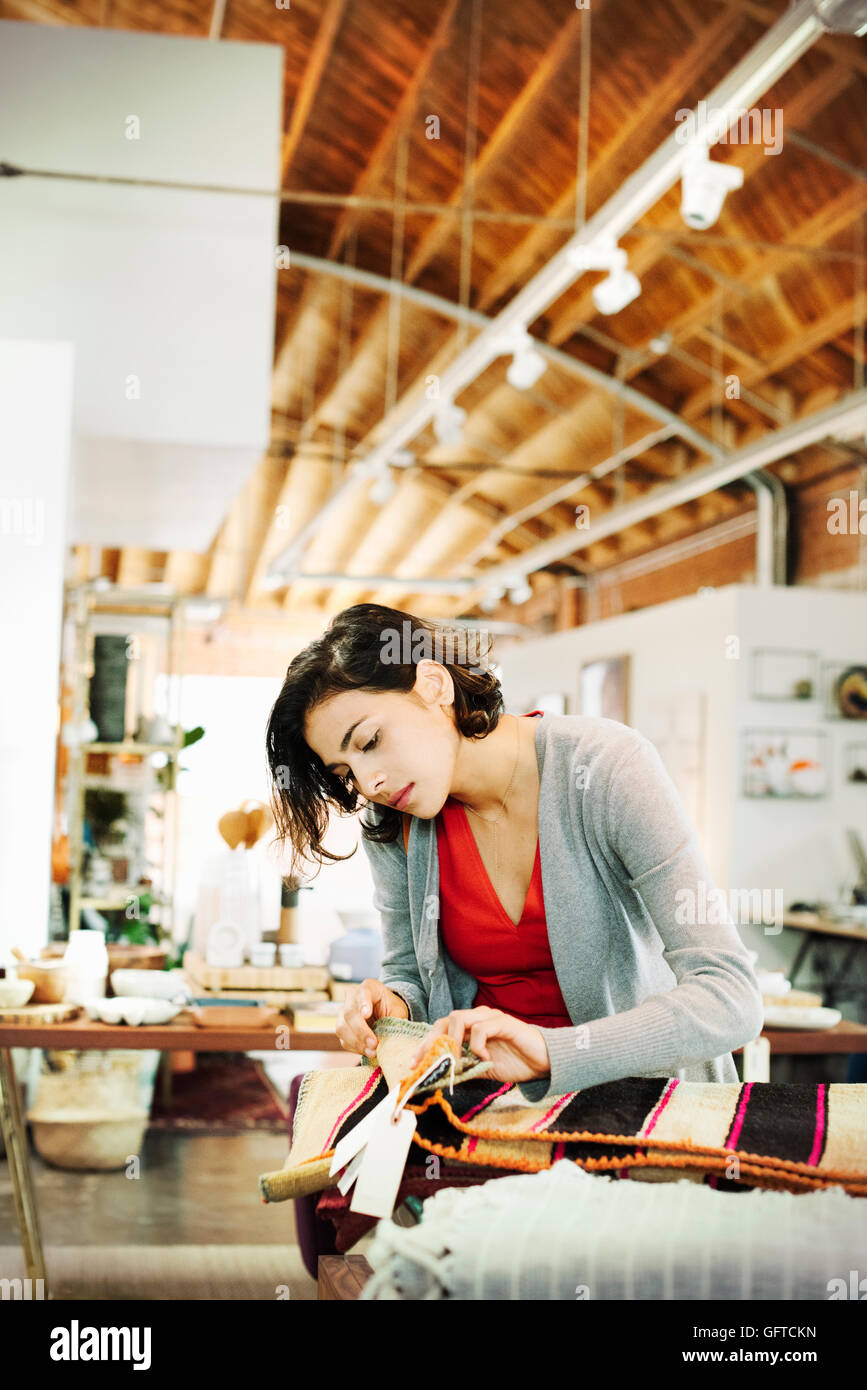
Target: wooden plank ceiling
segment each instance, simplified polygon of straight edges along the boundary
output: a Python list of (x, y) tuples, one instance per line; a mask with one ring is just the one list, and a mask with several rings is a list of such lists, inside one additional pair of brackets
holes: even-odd
[[(675, 128), (674, 113), (704, 97), (785, 10), (785, 2), (594, 0), (591, 16), (564, 0), (293, 0), (286, 10), (247, 1), (122, 4), (120, 0), (6, 0), (8, 18), (282, 44), (286, 56), (280, 242), (290, 249), (290, 267), (278, 270), (271, 447), (227, 514), (209, 553), (76, 549), (76, 569), (129, 585), (158, 580), (265, 612), (329, 614), (362, 599), (444, 615), (471, 612), (461, 595), (412, 592), (411, 577), (450, 578), (512, 557), (573, 524), (578, 503), (598, 513), (708, 460), (698, 448), (675, 437), (654, 444), (557, 504), (532, 512), (536, 500), (659, 427), (653, 416), (551, 362), (532, 390), (517, 391), (505, 380), (509, 358), (500, 358), (458, 398), (468, 415), (460, 445), (445, 447), (428, 427), (415, 441), (389, 501), (376, 501), (363, 486), (314, 530), (303, 552), (303, 570), (351, 576), (323, 584), (298, 580), (277, 591), (262, 584), (269, 563), (313, 520), (353, 460), (360, 460), (469, 341), (476, 328), (416, 302), (291, 263), (294, 254), (322, 258), (405, 283), (490, 316), (499, 310)], [(719, 446), (741, 446), (863, 384), (865, 185), (867, 58), (859, 40), (827, 36), (768, 91), (762, 106), (784, 112), (783, 147), (772, 158), (761, 144), (719, 146), (713, 157), (740, 164), (746, 176), (709, 232), (685, 227), (676, 186), (621, 242), (642, 285), (641, 296), (615, 316), (600, 316), (590, 296), (599, 274), (582, 276), (530, 329), (534, 335), (662, 405)], [(751, 508), (755, 497), (744, 484), (734, 484), (588, 546), (575, 531), (574, 569), (591, 572)], [(788, 481), (825, 469), (843, 450), (814, 448), (776, 466)], [(364, 585), (351, 575), (405, 575), (408, 587)], [(590, 72), (587, 122), (581, 125), (581, 73)], [(723, 382), (737, 374), (740, 396), (730, 399)], [(496, 524), (527, 507), (531, 513), (517, 525)]]

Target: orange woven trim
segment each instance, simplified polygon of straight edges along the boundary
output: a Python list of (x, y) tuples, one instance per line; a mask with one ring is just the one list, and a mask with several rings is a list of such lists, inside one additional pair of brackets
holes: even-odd
[[(551, 1143), (582, 1141), (656, 1146), (661, 1150), (722, 1157), (727, 1161), (734, 1156), (740, 1160), (749, 1160), (755, 1164), (811, 1177), (818, 1172), (815, 1167), (797, 1161), (771, 1158), (765, 1155), (720, 1147), (696, 1145), (687, 1140), (659, 1140), (650, 1135), (647, 1139), (637, 1135), (618, 1135), (586, 1131), (567, 1132), (535, 1131), (529, 1134), (513, 1130), (487, 1129), (460, 1121), (440, 1088), (418, 1105), (408, 1104), (406, 1108), (420, 1114), (434, 1103), (438, 1103), (456, 1128), (462, 1132), (477, 1138), (514, 1142), (530, 1142), (541, 1140)], [(821, 1172), (823, 1178), (867, 1184), (867, 1176), (849, 1171), (828, 1169)], [(625, 1166), (625, 1161), (618, 1158), (611, 1161), (612, 1166)]]
[(402, 1080), (399, 1087), (398, 1098), (398, 1104), (412, 1087), (434, 1063), (447, 1056), (459, 1062), (462, 1054), (461, 1045), (446, 1035), (440, 1035), (434, 1039), (418, 1063)]
[(320, 1162), (327, 1158), (333, 1157), (334, 1153), (334, 1148), (318, 1155), (302, 1160), (299, 1163), (291, 1165), (288, 1169), (278, 1171), (292, 1172), (299, 1171), (307, 1165)]
[[(717, 1171), (724, 1175), (731, 1157), (730, 1152), (727, 1158), (718, 1157), (711, 1163), (704, 1162), (699, 1155), (687, 1155), (682, 1159), (665, 1155), (647, 1155), (579, 1160), (569, 1160), (586, 1171), (593, 1172), (635, 1167), (686, 1169), (691, 1168), (709, 1172)], [(763, 1186), (789, 1190), (794, 1184), (803, 1190), (833, 1188), (839, 1184), (794, 1175), (790, 1178), (774, 1171), (748, 1164), (739, 1164), (739, 1173), (760, 1178)], [(501, 1168), (526, 1172), (539, 1172), (554, 1166), (549, 1162), (536, 1162), (526, 1159), (512, 1159), (504, 1161), (486, 1153), (478, 1162), (480, 1166)], [(443, 1157), (471, 1164), (476, 1162), (458, 1149), (426, 1140), (414, 1134), (412, 1140), (425, 1150)], [(841, 1185), (854, 1196), (867, 1196), (867, 1182), (847, 1182)]]

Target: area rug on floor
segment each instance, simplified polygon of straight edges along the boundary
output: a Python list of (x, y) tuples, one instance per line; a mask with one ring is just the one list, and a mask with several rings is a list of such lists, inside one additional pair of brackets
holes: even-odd
[[(482, 1076), (489, 1067), (465, 1049), (452, 1095), (441, 1081), (420, 1089), (408, 1107), (418, 1118), (413, 1144), (437, 1157), (514, 1172), (540, 1172), (565, 1158), (592, 1173), (609, 1173), (654, 1182), (687, 1178), (726, 1190), (766, 1188), (803, 1192), (837, 1184), (855, 1196), (867, 1196), (867, 1085), (838, 1083), (698, 1083), (671, 1078), (628, 1077), (533, 1104), (526, 1102), (517, 1087)], [(307, 1072), (300, 1090), (290, 1154), (282, 1171), (259, 1176), (260, 1193), (266, 1201), (280, 1201), (336, 1185), (339, 1175), (329, 1173), (335, 1145), (411, 1070), (411, 1055), (428, 1026), (386, 1018), (373, 1025), (379, 1042), (375, 1062), (339, 1072)]]
[(167, 1108), (162, 1101), (158, 1086), (154, 1097), (149, 1129), (215, 1135), (255, 1130), (276, 1133), (287, 1133), (288, 1105), (268, 1077), (261, 1060), (249, 1058), (243, 1053), (198, 1053), (196, 1069), (192, 1072), (172, 1075), (171, 1102)]
[[(152, 1301), (311, 1301), (317, 1298), (317, 1287), (304, 1268), (297, 1245), (196, 1245), (170, 1246), (137, 1244), (120, 1246), (48, 1246), (44, 1253), (51, 1297), (59, 1300)], [(8, 1279), (24, 1278), (26, 1271), (20, 1247), (0, 1247), (0, 1267)]]

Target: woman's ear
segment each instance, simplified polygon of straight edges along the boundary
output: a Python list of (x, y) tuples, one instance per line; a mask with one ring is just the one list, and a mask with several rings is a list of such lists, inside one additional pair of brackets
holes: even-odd
[(452, 677), (445, 666), (431, 659), (424, 658), (418, 662), (415, 687), (424, 701), (430, 705), (448, 706), (453, 703), (454, 693)]

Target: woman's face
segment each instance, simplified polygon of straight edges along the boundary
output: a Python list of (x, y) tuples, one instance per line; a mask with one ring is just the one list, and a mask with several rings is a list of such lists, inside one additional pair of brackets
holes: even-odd
[(393, 804), (402, 792), (398, 807), (426, 820), (437, 816), (449, 794), (460, 739), (451, 708), (454, 687), (447, 669), (434, 661), (418, 662), (415, 686), (411, 692), (387, 692), (347, 691), (329, 697), (309, 710), (305, 723), (305, 740), (330, 772), (345, 778), (367, 800), (384, 805)]

